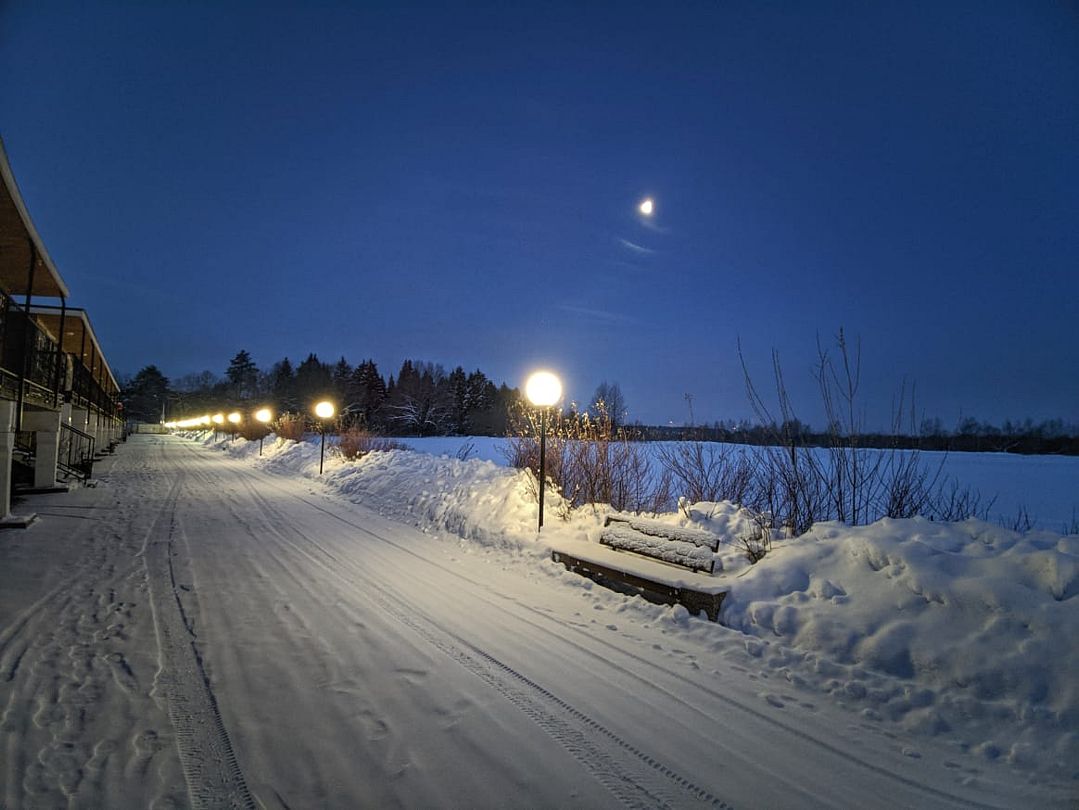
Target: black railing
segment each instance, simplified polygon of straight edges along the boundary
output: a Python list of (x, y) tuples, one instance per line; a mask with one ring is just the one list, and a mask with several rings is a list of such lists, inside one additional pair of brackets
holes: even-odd
[(57, 378), (56, 373), (60, 355), (58, 345), (23, 311), (17, 308), (8, 296), (4, 296), (0, 308), (0, 334), (2, 341), (0, 348), (0, 368), (6, 381), (16, 383), (21, 378), (25, 380), (22, 397), (52, 405), (58, 404), (59, 396), (56, 385)]
[(72, 401), (78, 406), (83, 407), (89, 406), (111, 417), (118, 416), (118, 406), (117, 399), (102, 387), (85, 366), (80, 363), (72, 362), (74, 367), (71, 384)]
[(95, 447), (95, 441), (94, 437), (65, 423), (61, 423), (59, 452), (57, 465), (59, 470), (70, 476), (83, 481), (89, 480), (92, 475)]

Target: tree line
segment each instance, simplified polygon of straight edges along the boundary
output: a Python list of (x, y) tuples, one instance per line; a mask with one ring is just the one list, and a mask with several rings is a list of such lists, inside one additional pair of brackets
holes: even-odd
[[(149, 422), (198, 415), (223, 408), (268, 405), (280, 413), (305, 413), (317, 399), (329, 398), (336, 402), (344, 425), (357, 425), (377, 433), (400, 435), (473, 435), (504, 436), (512, 432), (512, 415), (524, 404), (521, 392), (503, 383), (497, 386), (479, 369), (467, 373), (461, 365), (448, 372), (440, 364), (406, 359), (396, 373), (384, 378), (374, 360), (366, 359), (353, 367), (343, 356), (335, 363), (325, 363), (312, 353), (296, 366), (286, 357), (262, 371), (245, 349), (234, 355), (223, 376), (207, 371), (186, 375), (172, 382), (153, 364), (131, 378), (121, 379), (122, 399), (128, 419)], [(860, 431), (857, 439), (861, 447), (956, 451), (1079, 455), (1079, 425), (1069, 425), (1059, 419), (1008, 421), (999, 426), (967, 416), (949, 430), (939, 418), (923, 419), (918, 425), (898, 424), (890, 431)], [(698, 425), (654, 426), (627, 423), (627, 404), (618, 382), (599, 384), (586, 411), (597, 413), (599, 404), (615, 428), (625, 427), (628, 436), (639, 441), (692, 440), (768, 446), (780, 435), (803, 447), (826, 447), (835, 442), (836, 425), (818, 429), (788, 413), (775, 420), (727, 420)], [(582, 412), (572, 402), (566, 409), (569, 419)]]
[(406, 359), (396, 373), (384, 378), (375, 361), (367, 359), (354, 366), (343, 357), (334, 363), (323, 362), (314, 352), (296, 366), (286, 357), (261, 371), (246, 349), (234, 355), (222, 377), (208, 370), (169, 381), (155, 365), (145, 367), (121, 387), (127, 419), (152, 422), (201, 414), (227, 407), (271, 406), (277, 413), (306, 413), (317, 400), (330, 399), (336, 403), (342, 425), (363, 427), (371, 431), (401, 435), (505, 435), (512, 406), (521, 399), (520, 391), (503, 383), (497, 386), (479, 369), (467, 373), (461, 365), (448, 372), (440, 364)]
[[(993, 452), (1023, 454), (1079, 455), (1079, 425), (1068, 425), (1057, 418), (1036, 423), (1029, 419), (1018, 421), (1007, 420), (1000, 426), (970, 418), (963, 418), (954, 429), (946, 429), (939, 418), (924, 420), (916, 431), (897, 432), (873, 431), (862, 432), (858, 438), (861, 446), (871, 448), (964, 452)], [(742, 420), (725, 420), (694, 426), (658, 426), (634, 425), (630, 428), (638, 439), (648, 441), (708, 441), (759, 446), (774, 444), (777, 433), (788, 436), (804, 447), (827, 447), (834, 438), (834, 430), (818, 429), (796, 418), (775, 426)]]

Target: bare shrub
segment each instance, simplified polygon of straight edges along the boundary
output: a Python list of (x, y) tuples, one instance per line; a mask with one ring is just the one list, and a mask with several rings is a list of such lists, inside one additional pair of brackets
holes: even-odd
[[(550, 482), (562, 495), (562, 517), (568, 517), (568, 509), (585, 505), (608, 504), (620, 511), (657, 513), (671, 506), (671, 476), (666, 470), (657, 470), (650, 462), (647, 450), (638, 442), (633, 441), (625, 429), (615, 427), (602, 401), (593, 405), (596, 414), (551, 412), (547, 434), (545, 471)], [(540, 411), (522, 405), (512, 421), (513, 432), (503, 451), (510, 465), (533, 471), (533, 487), (539, 476)]]
[(740, 533), (737, 537), (737, 541), (749, 562), (754, 564), (764, 558), (772, 547), (772, 528), (771, 519), (767, 514), (748, 510), (753, 520), (753, 527), (747, 531)]
[(455, 454), (455, 458), (462, 461), (465, 461), (474, 456), (476, 451), (475, 442), (471, 441), (464, 441)]
[(257, 441), (264, 438), (270, 434), (271, 430), (269, 426), (256, 421), (248, 421), (241, 424), (238, 431), (240, 436), (249, 441)]
[(274, 429), (278, 437), (298, 441), (302, 441), (306, 428), (306, 421), (303, 415), (292, 413), (285, 413), (280, 415), (274, 425)]
[(996, 498), (991, 499), (983, 505), (980, 493), (968, 487), (961, 487), (957, 481), (951, 479), (940, 485), (932, 495), (929, 510), (930, 519), (950, 522), (963, 520), (974, 517), (986, 520)]
[(351, 461), (362, 457), (371, 452), (394, 450), (409, 450), (408, 446), (394, 440), (376, 436), (362, 428), (353, 426), (342, 431), (338, 434), (336, 446), (338, 453), (344, 458)]
[[(915, 414), (912, 392), (908, 406), (906, 384), (902, 385), (893, 414), (892, 446), (881, 449), (862, 446), (863, 410), (859, 400), (861, 363), (859, 346), (851, 347), (840, 329), (834, 351), (817, 344), (818, 358), (814, 372), (828, 424), (825, 445), (814, 453), (801, 436), (807, 429), (796, 417), (784, 383), (777, 353), (773, 351), (773, 371), (779, 419), (775, 418), (753, 384), (739, 346), (748, 397), (761, 423), (771, 432), (773, 446), (762, 449), (762, 463), (745, 499), (752, 508), (772, 513), (788, 535), (800, 535), (819, 520), (838, 520), (853, 525), (867, 524), (884, 517), (906, 518), (922, 513), (932, 519), (959, 520), (974, 516), (986, 519), (993, 500), (983, 505), (980, 494), (943, 478), (944, 459), (927, 466), (918, 449), (900, 448), (901, 427), (908, 415), (913, 429)], [(1018, 527), (1026, 523), (1023, 513), (1014, 522)]]
[(1064, 535), (1079, 535), (1079, 514), (1073, 506), (1070, 522), (1066, 520), (1062, 525), (1061, 533)]
[(1017, 509), (1016, 513), (1010, 520), (1003, 517), (999, 518), (999, 524), (1003, 527), (1019, 533), (1025, 533), (1033, 529), (1035, 522), (1024, 505), (1020, 505)]
[(753, 466), (743, 450), (735, 451), (714, 442), (690, 442), (666, 443), (658, 446), (657, 457), (671, 477), (671, 482), (690, 503), (724, 501), (741, 503), (745, 501), (753, 480)]

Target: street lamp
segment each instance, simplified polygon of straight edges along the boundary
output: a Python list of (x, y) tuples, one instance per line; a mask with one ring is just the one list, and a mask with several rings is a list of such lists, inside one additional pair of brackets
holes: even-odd
[(238, 427), (238, 426), (242, 420), (241, 414), (237, 412), (233, 412), (228, 415), (227, 419), (231, 425), (231, 437), (234, 441)]
[(545, 466), (546, 446), (546, 419), (547, 409), (558, 402), (562, 395), (562, 384), (558, 377), (551, 372), (543, 371), (536, 371), (526, 381), (525, 390), (526, 396), (533, 405), (541, 409), (540, 452), (539, 497), (538, 531), (542, 531), (544, 515)]
[(319, 474), (321, 475), (323, 471), (325, 450), (325, 443), (326, 421), (334, 416), (335, 412), (335, 408), (334, 404), (328, 401), (321, 401), (315, 405), (314, 412), (319, 421), (321, 437), (320, 462), (320, 467)]
[[(266, 426), (272, 421), (273, 415), (270, 409), (264, 407), (255, 412), (254, 417), (256, 420)], [(266, 434), (266, 429), (260, 434), (260, 444), (259, 455), (262, 456), (263, 446), (263, 441)]]
[(223, 414), (219, 413), (212, 416), (211, 419), (214, 425), (214, 441), (217, 441), (219, 428), (224, 424), (225, 418)]

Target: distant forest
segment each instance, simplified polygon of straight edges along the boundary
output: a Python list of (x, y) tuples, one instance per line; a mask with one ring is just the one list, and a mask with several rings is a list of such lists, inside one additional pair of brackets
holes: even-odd
[[(199, 415), (224, 409), (271, 406), (279, 413), (305, 413), (317, 399), (330, 398), (337, 403), (343, 424), (359, 425), (375, 433), (403, 436), (463, 435), (504, 436), (511, 430), (512, 415), (522, 408), (521, 392), (502, 383), (497, 385), (478, 369), (467, 373), (461, 365), (448, 372), (440, 364), (406, 359), (396, 373), (384, 378), (373, 359), (352, 366), (344, 357), (327, 364), (311, 353), (295, 367), (287, 357), (261, 371), (245, 349), (234, 356), (222, 377), (208, 370), (169, 381), (156, 366), (147, 366), (131, 378), (121, 379), (122, 397), (128, 420), (153, 422)], [(901, 434), (863, 432), (857, 438), (858, 446), (934, 450), (1079, 455), (1079, 427), (1059, 420), (1010, 422), (997, 426), (967, 416), (951, 431), (938, 419), (923, 419), (916, 432)], [(829, 446), (831, 435), (795, 419), (778, 427), (731, 420), (700, 425), (654, 426), (623, 422), (627, 411), (619, 385), (602, 382), (588, 407), (602, 400), (625, 438), (639, 440), (694, 440), (756, 445), (773, 444), (778, 433), (795, 437), (802, 446)]]

